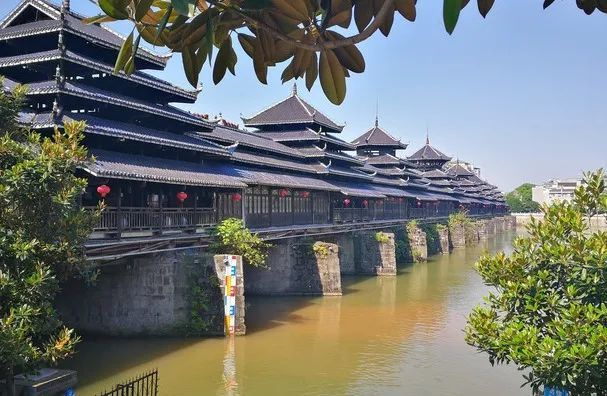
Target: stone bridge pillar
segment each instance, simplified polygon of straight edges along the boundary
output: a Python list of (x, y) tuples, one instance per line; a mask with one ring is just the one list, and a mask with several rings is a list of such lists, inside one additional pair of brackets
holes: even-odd
[(394, 233), (367, 231), (357, 232), (357, 241), (355, 251), (356, 270), (358, 274), (381, 275), (396, 275), (396, 263)]
[(478, 240), (483, 241), (487, 240), (489, 236), (489, 220), (480, 220), (476, 222), (478, 223), (477, 224)]
[(464, 224), (455, 224), (449, 226), (449, 232), (451, 247), (456, 248), (461, 248), (466, 246), (465, 229)]
[(448, 227), (445, 226), (441, 224), (437, 224), (437, 231), (439, 238), (440, 246), (440, 250), (442, 254), (450, 254), (449, 233)]
[(333, 241), (338, 247), (339, 255), (339, 260), (340, 270), (342, 275), (352, 275), (356, 274), (355, 255), (355, 245), (354, 236), (352, 232), (348, 233), (341, 234), (335, 237)]
[(408, 235), (411, 253), (411, 258), (413, 262), (423, 262), (427, 261), (428, 255), (427, 236), (425, 232), (418, 226), (413, 226), (413, 223), (409, 223), (407, 226), (407, 233)]
[(275, 242), (269, 253), (267, 262), (268, 268), (245, 268), (245, 274), (247, 281), (245, 288), (246, 293), (260, 295), (341, 295), (342, 291), (341, 286), (339, 249), (336, 244), (321, 242), (313, 242), (299, 238), (293, 238)]

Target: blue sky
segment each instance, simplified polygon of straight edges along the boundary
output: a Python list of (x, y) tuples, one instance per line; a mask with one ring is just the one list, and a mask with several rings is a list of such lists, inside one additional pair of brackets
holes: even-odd
[[(379, 34), (359, 46), (366, 58), (367, 68), (364, 74), (353, 74), (349, 80), (347, 98), (341, 106), (334, 106), (325, 99), (318, 82), (310, 93), (300, 84), (300, 95), (336, 121), (347, 124), (342, 137), (350, 141), (372, 126), (378, 99), (380, 124), (394, 135), (411, 144), (404, 154), (411, 154), (423, 144), (427, 126), (433, 144), (448, 154), (470, 161), (481, 168), (485, 178), (507, 191), (526, 181), (538, 183), (550, 178), (578, 176), (583, 171), (607, 166), (607, 35), (607, 15), (597, 12), (589, 17), (578, 10), (573, 0), (559, 0), (544, 12), (540, 0), (498, 0), (486, 20), (479, 15), (474, 1), (464, 10), (453, 36), (448, 36), (442, 25), (442, 1), (418, 1), (417, 21), (411, 24), (398, 16), (389, 39)], [(208, 69), (202, 75), (203, 90), (196, 104), (189, 107), (197, 113), (222, 114), (229, 119), (240, 122), (240, 115), (250, 115), (288, 95), (292, 84), (280, 84), (281, 64), (269, 77), (269, 86), (263, 86), (256, 80), (250, 60), (243, 54), (237, 66), (237, 77), (228, 74), (219, 86), (214, 86)], [(175, 56), (165, 71), (157, 74), (181, 86), (189, 86), (182, 73), (180, 58)], [(72, 0), (72, 9), (87, 14), (97, 13), (96, 6), (87, 0)], [(0, 12), (3, 17), (19, 0), (1, 0)]]

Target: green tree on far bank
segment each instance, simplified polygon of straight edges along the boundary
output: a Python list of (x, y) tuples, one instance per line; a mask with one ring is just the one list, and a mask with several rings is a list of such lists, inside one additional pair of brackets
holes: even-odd
[(30, 372), (43, 365), (52, 365), (71, 354), (78, 339), (71, 330), (63, 326), (52, 304), (61, 281), (80, 269), (85, 269), (83, 245), (90, 234), (95, 217), (80, 209), (79, 200), (87, 181), (74, 176), (77, 166), (87, 159), (87, 151), (80, 145), (84, 125), (76, 123), (66, 124), (63, 131), (56, 130), (52, 137), (46, 138), (18, 127), (16, 120), (25, 92), (25, 87), (18, 87), (11, 93), (5, 93), (0, 80), (0, 380), (5, 380), (7, 395), (15, 395), (14, 374)]
[(482, 304), (475, 308), (469, 316), (466, 328), (466, 341), (488, 355), (491, 364), (512, 363), (528, 373), (526, 383), (536, 390), (544, 386), (569, 390), (572, 395), (607, 395), (607, 231), (590, 231), (589, 221), (607, 202), (603, 171), (586, 176), (587, 183), (576, 190), (572, 202), (564, 201), (540, 208), (545, 217), (540, 221), (532, 219), (527, 228), (529, 235), (515, 239), (513, 252), (508, 256), (502, 252), (494, 256), (484, 256), (477, 264), (477, 269), (485, 284), (493, 288)]
[(524, 183), (513, 191), (505, 195), (506, 202), (512, 212), (517, 213), (536, 213), (540, 211), (540, 205), (536, 202), (532, 200), (532, 189), (534, 185), (530, 183)]

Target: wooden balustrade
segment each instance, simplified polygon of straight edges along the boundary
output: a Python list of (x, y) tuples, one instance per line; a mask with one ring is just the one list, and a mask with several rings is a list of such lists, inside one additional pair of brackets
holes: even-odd
[[(182, 230), (194, 229), (199, 227), (210, 226), (216, 224), (216, 213), (214, 209), (210, 208), (145, 208), (124, 207), (120, 208), (107, 208), (103, 211), (96, 227), (94, 227), (94, 231), (99, 232), (128, 232), (143, 231)], [(87, 209), (93, 210), (96, 208), (88, 208)]]

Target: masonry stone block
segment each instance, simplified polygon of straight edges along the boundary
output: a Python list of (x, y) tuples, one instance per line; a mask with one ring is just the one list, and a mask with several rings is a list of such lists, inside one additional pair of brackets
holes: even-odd
[(245, 267), (245, 277), (247, 281), (245, 288), (245, 293), (260, 295), (341, 295), (342, 291), (341, 286), (339, 249), (336, 244), (321, 242), (314, 242), (294, 238), (277, 242), (270, 250), (267, 262), (269, 268), (253, 268)]
[(427, 261), (428, 256), (427, 237), (426, 233), (417, 226), (412, 226), (412, 222), (407, 225), (407, 230), (411, 253), (411, 257), (413, 262), (423, 262)]
[(439, 237), (440, 246), (440, 250), (442, 254), (449, 254), (450, 252), (449, 235), (449, 231), (447, 227), (445, 226), (438, 225), (437, 230)]
[[(356, 269), (358, 274), (383, 275), (392, 276), (396, 275), (396, 263), (394, 233), (370, 231), (362, 231), (357, 233), (357, 238), (355, 254)], [(381, 237), (377, 236), (381, 233)]]
[(464, 224), (454, 224), (449, 226), (449, 234), (451, 246), (453, 248), (461, 248), (466, 246), (465, 229)]
[(356, 274), (354, 237), (352, 233), (345, 233), (337, 236), (334, 240), (338, 247), (339, 253), (339, 260), (340, 270), (342, 275), (352, 275)]

